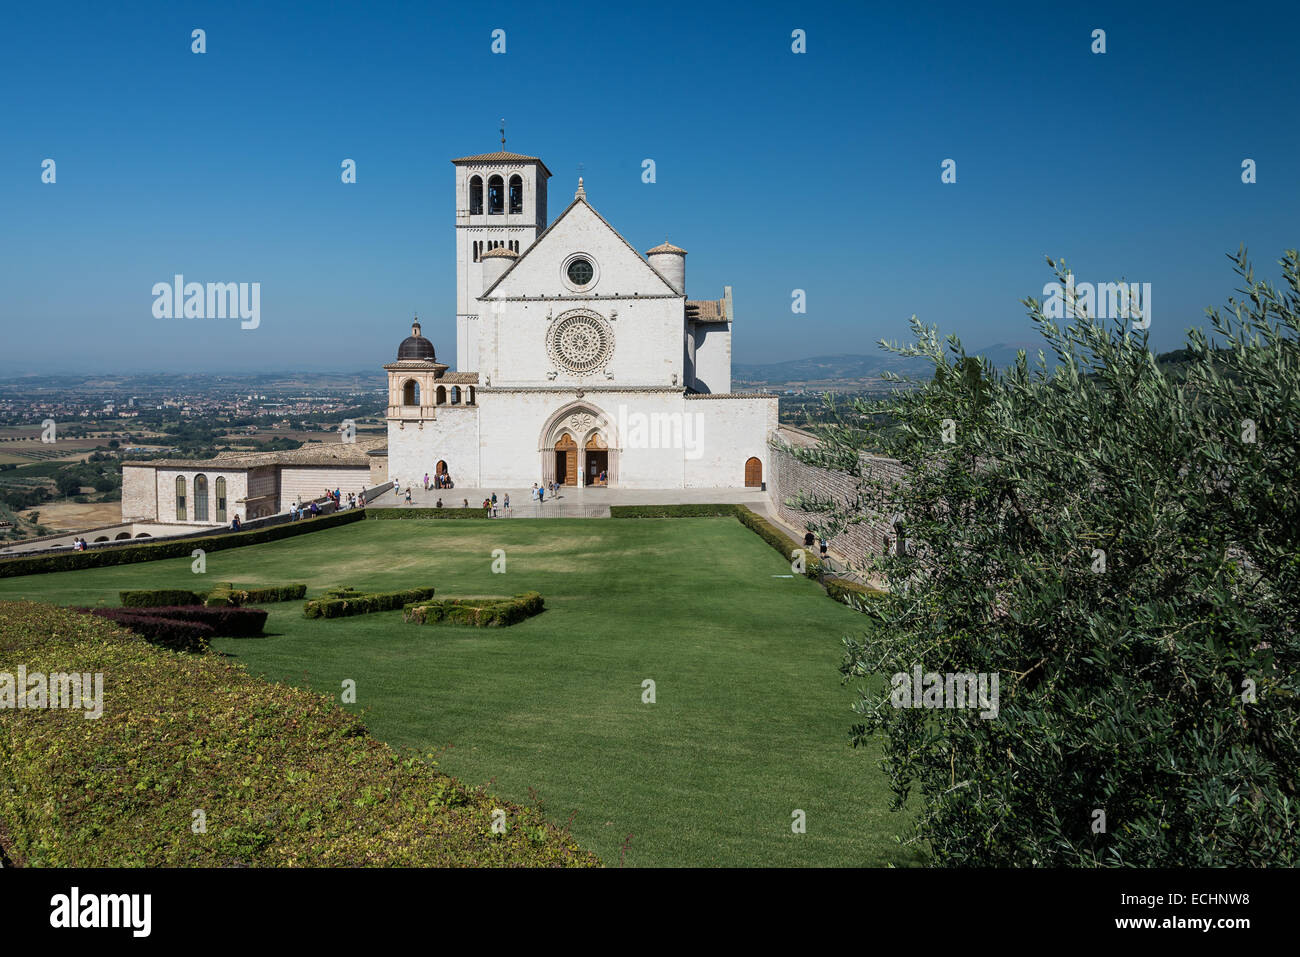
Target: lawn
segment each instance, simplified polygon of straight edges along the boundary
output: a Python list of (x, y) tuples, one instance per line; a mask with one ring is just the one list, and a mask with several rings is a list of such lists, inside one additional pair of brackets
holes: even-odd
[[(336, 620), (304, 620), (299, 601), (270, 606), (267, 639), (217, 639), (215, 649), (238, 657), (256, 675), (333, 694), (350, 678), (371, 733), (397, 747), (436, 753), (441, 768), (471, 785), (485, 782), (503, 798), (540, 807), (609, 865), (851, 866), (917, 863), (917, 856), (894, 841), (907, 822), (888, 810), (889, 792), (875, 750), (850, 747), (852, 689), (839, 683), (840, 636), (862, 630), (867, 619), (833, 601), (811, 580), (794, 578), (782, 557), (732, 518), (703, 519), (367, 521), (282, 541), (210, 553), (203, 582), (308, 583), (310, 596), (340, 583), (378, 591), (433, 584), (441, 597), (542, 592), (544, 613), (507, 629), (405, 625), (397, 611)], [(196, 586), (189, 558), (0, 580), (0, 597), (23, 597), (63, 604), (117, 604), (118, 589)], [(806, 813), (806, 834), (791, 833), (792, 813)], [(506, 573), (491, 572), (496, 548), (505, 552)], [(655, 704), (642, 703), (644, 681), (654, 681)]]

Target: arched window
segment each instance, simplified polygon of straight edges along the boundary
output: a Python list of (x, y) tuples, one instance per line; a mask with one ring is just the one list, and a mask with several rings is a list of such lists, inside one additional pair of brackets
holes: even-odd
[(456, 405), (460, 404), (461, 398), (461, 391), (459, 386), (453, 386), (451, 390), (451, 404)]
[(445, 386), (438, 386), (436, 392), (436, 403), (439, 405), (445, 405), (447, 402), (447, 391)]
[(205, 475), (197, 475), (194, 481), (194, 516), (196, 521), (208, 521), (208, 481)]
[(510, 176), (509, 187), (509, 211), (513, 214), (523, 212), (523, 184), (522, 179), (518, 174)]
[(501, 176), (495, 175), (488, 180), (488, 214), (502, 214), (504, 210), (504, 183)]
[(216, 509), (215, 520), (219, 523), (225, 523), (227, 520), (227, 494), (226, 479), (222, 476), (216, 479), (215, 484), (215, 500)]
[(475, 216), (483, 213), (483, 183), (482, 178), (476, 175), (471, 178), (470, 183), (470, 213)]
[(414, 380), (407, 380), (403, 386), (403, 405), (408, 406), (416, 406), (420, 404), (419, 395), (419, 384)]
[(177, 476), (175, 485), (176, 501), (176, 513), (177, 521), (187, 521), (188, 517), (186, 497), (186, 482), (184, 476)]
[(121, 532), (114, 536), (114, 539), (116, 540), (131, 539), (131, 532)]

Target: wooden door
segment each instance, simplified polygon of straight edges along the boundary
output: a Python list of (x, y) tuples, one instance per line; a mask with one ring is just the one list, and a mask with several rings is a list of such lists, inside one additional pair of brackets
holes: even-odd
[(566, 432), (556, 444), (557, 459), (556, 464), (557, 471), (556, 480), (566, 486), (576, 486), (578, 481), (578, 449), (576, 440)]
[(759, 458), (755, 457), (750, 457), (745, 464), (745, 487), (762, 487), (762, 464)]

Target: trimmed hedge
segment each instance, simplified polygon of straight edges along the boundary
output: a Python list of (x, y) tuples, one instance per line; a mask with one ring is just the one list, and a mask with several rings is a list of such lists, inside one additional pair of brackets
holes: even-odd
[(212, 628), (216, 637), (248, 637), (261, 635), (269, 613), (264, 609), (233, 607), (212, 607), (197, 604), (187, 606), (146, 608), (134, 613), (142, 616), (200, 623)]
[(209, 552), (275, 541), (365, 519), (365, 510), (349, 510), (339, 513), (277, 525), (266, 528), (234, 533), (229, 532), (194, 538), (35, 557), (16, 557), (0, 559), (0, 578), (42, 573), (143, 562), (180, 557), (190, 557), (195, 548)]
[(183, 620), (113, 608), (73, 609), (73, 610), (111, 621), (128, 629), (149, 643), (175, 651), (202, 653), (209, 650), (211, 638), (215, 637), (215, 630), (210, 624)]
[[(304, 618), (335, 618), (398, 609), (409, 603), (431, 598), (436, 591), (432, 586), (385, 593), (354, 593), (349, 589), (336, 589), (333, 597), (328, 591), (325, 597), (306, 601), (303, 607)], [(339, 591), (346, 592), (346, 597), (336, 597)]]
[(792, 552), (800, 548), (804, 553), (805, 577), (820, 579), (822, 570), (817, 546), (807, 547), (789, 538), (785, 532), (747, 508), (738, 507), (735, 513), (738, 520), (757, 534), (770, 545), (782, 554), (787, 561), (793, 562)]
[[(387, 507), (379, 508), (367, 507), (365, 514), (367, 519), (384, 520), (417, 519), (481, 519), (486, 517), (486, 510), (480, 505), (472, 504), (468, 507), (446, 508), (408, 507)], [(502, 509), (499, 503), (498, 508), (499, 515)]]
[(170, 589), (157, 589), (155, 590), (126, 590), (118, 592), (121, 604), (125, 608), (145, 608), (200, 605), (203, 601), (203, 596), (190, 590)]
[(405, 622), (419, 624), (460, 624), (481, 627), (501, 627), (510, 626), (540, 613), (544, 607), (543, 597), (537, 592), (527, 592), (508, 598), (467, 598), (445, 599), (435, 602), (409, 605), (405, 608), (403, 617)]
[(734, 504), (720, 503), (716, 504), (677, 504), (653, 505), (610, 506), (610, 518), (670, 518), (693, 517), (726, 517), (737, 515), (741, 507)]
[(202, 602), (209, 607), (238, 607), (250, 604), (259, 604), (298, 600), (305, 598), (307, 587), (304, 583), (279, 586), (247, 587), (228, 583), (218, 583)]
[[(108, 620), (34, 602), (0, 602), (0, 671), (101, 672), (105, 675), (103, 716), (93, 721), (72, 710), (28, 709), (5, 711), (0, 723), (0, 840), (14, 864), (31, 867), (360, 867), (599, 866), (599, 862), (538, 810), (495, 798), (483, 788), (468, 789), (439, 770), (431, 755), (397, 752), (368, 734), (361, 719), (324, 694), (258, 679), (237, 661), (214, 655), (177, 655), (158, 651)], [(206, 811), (207, 833), (194, 834), (188, 824), (196, 807)], [(505, 832), (493, 832), (493, 811), (505, 811)]]

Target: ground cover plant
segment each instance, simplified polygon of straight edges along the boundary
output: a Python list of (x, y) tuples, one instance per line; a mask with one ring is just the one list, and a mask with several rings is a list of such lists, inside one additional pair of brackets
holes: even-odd
[[(92, 721), (73, 708), (8, 710), (0, 722), (0, 835), (7, 858), (25, 866), (580, 866), (598, 863), (538, 812), (459, 785), (424, 756), (400, 755), (368, 734), (361, 721), (324, 695), (256, 679), (237, 663), (212, 654), (182, 655), (154, 648), (106, 620), (30, 602), (0, 601), (0, 672), (78, 672), (103, 674), (102, 715)], [(505, 830), (492, 829), (496, 811)]]

